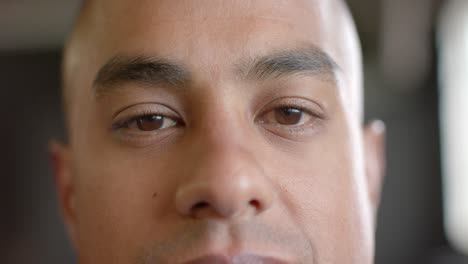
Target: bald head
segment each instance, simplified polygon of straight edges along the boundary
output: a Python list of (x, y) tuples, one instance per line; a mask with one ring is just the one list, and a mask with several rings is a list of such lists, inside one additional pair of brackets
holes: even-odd
[(373, 256), (374, 213), (376, 209), (381, 171), (380, 134), (362, 126), (362, 82), (361, 53), (353, 21), (344, 2), (337, 0), (177, 0), (97, 0), (85, 2), (65, 49), (63, 67), (64, 91), (70, 142), (51, 151), (56, 155), (59, 191), (69, 232), (77, 250), (80, 264), (97, 263), (129, 264), (176, 263), (271, 263), (329, 264), (334, 263), (371, 264)]

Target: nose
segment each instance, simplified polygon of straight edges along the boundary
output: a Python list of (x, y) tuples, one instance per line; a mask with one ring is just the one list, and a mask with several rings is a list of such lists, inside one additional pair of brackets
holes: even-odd
[(186, 217), (199, 218), (231, 218), (252, 217), (262, 213), (271, 207), (274, 197), (272, 186), (268, 178), (264, 173), (261, 167), (255, 160), (252, 155), (238, 147), (228, 144), (203, 145), (192, 157), (187, 175), (188, 180), (181, 184), (176, 191), (176, 206), (178, 213)]

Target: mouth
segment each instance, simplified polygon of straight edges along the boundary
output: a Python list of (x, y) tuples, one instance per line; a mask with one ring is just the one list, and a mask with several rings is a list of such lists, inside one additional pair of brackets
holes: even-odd
[(315, 263), (309, 241), (301, 233), (297, 233), (254, 223), (228, 224), (217, 222), (194, 222), (194, 224), (188, 225), (170, 237), (171, 239), (156, 241), (154, 245), (145, 250), (141, 258), (145, 264), (158, 263), (199, 264), (282, 264)]
[(249, 254), (243, 254), (230, 257), (221, 255), (207, 255), (193, 259), (183, 263), (184, 264), (290, 264), (290, 262), (271, 257)]

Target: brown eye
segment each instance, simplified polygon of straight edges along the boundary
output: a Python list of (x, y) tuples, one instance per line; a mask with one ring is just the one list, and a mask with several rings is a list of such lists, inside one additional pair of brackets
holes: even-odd
[(304, 113), (302, 110), (294, 108), (286, 107), (284, 108), (280, 108), (275, 110), (274, 113), (274, 117), (276, 122), (282, 125), (295, 125), (299, 124), (303, 117)]
[(299, 127), (313, 123), (316, 119), (315, 115), (311, 114), (308, 112), (299, 108), (291, 107), (278, 107), (269, 111), (264, 114), (259, 118), (258, 122), (262, 124), (281, 126)]
[(146, 116), (141, 116), (136, 118), (131, 121), (126, 123), (125, 127), (128, 129), (138, 130), (143, 131), (152, 131), (159, 130), (171, 127), (177, 125), (177, 122), (171, 118), (160, 115), (144, 115)]
[(155, 115), (147, 115), (136, 119), (136, 123), (139, 129), (143, 131), (151, 131), (160, 129), (163, 125), (164, 121), (164, 117), (163, 116)]

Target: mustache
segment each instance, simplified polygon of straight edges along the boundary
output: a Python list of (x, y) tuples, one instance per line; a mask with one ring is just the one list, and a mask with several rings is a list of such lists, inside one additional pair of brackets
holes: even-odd
[(228, 248), (234, 244), (239, 245), (244, 249), (272, 249), (276, 252), (288, 252), (293, 256), (297, 256), (306, 261), (299, 263), (315, 263), (314, 259), (316, 254), (312, 243), (305, 234), (294, 228), (279, 226), (273, 226), (262, 223), (254, 222), (231, 224), (227, 224), (220, 221), (212, 220), (194, 220), (179, 225), (173, 229), (174, 231), (165, 234), (163, 239), (158, 239), (154, 241), (150, 245), (143, 249), (135, 264), (156, 264), (177, 263), (185, 260), (190, 257), (198, 256), (201, 251), (206, 250), (206, 245), (216, 245), (220, 248)]

